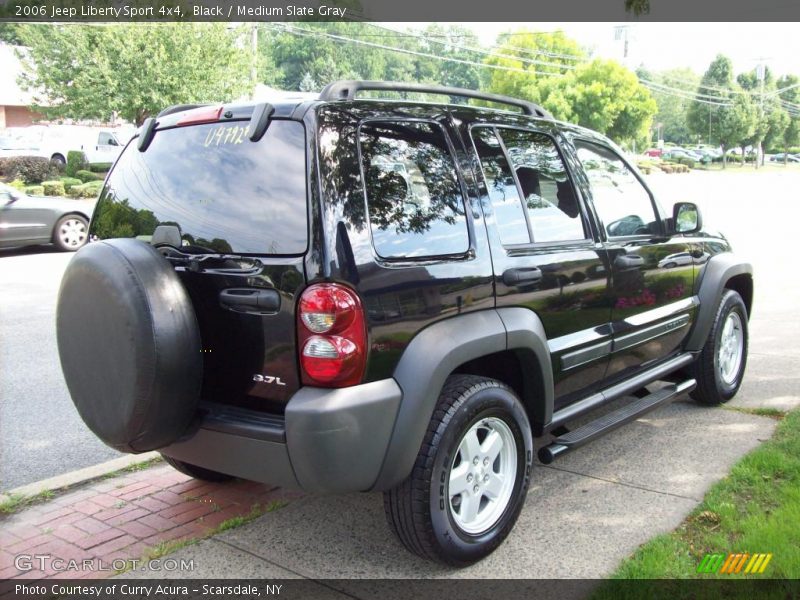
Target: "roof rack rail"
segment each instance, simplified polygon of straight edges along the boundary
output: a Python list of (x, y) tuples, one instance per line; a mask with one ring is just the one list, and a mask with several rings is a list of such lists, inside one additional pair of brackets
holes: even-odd
[(181, 104), (179, 105), (173, 105), (168, 107), (164, 109), (158, 114), (156, 118), (160, 118), (175, 113), (193, 109), (202, 107), (211, 105), (207, 104)]
[(411, 92), (428, 93), (484, 100), (517, 107), (526, 115), (544, 118), (553, 119), (553, 115), (539, 105), (525, 100), (462, 88), (451, 87), (428, 84), (381, 81), (341, 80), (328, 84), (320, 94), (319, 99), (324, 101), (345, 100), (354, 100), (358, 91), (376, 91), (381, 90), (399, 92)]

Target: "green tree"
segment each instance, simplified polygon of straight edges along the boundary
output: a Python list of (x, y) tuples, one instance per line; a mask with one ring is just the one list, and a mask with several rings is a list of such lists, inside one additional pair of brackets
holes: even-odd
[[(775, 80), (769, 68), (765, 67), (763, 83), (759, 78), (756, 70), (740, 74), (737, 79), (741, 87), (752, 94), (755, 118), (755, 126), (753, 135), (749, 140), (745, 140), (747, 144), (758, 148), (761, 164), (764, 164), (764, 144), (768, 147), (774, 145), (775, 141), (780, 139), (789, 124), (789, 116), (780, 104), (780, 99), (771, 93), (775, 88)], [(758, 156), (754, 165), (758, 167), (759, 162)]]
[[(779, 93), (778, 96), (781, 100), (791, 104), (789, 105), (800, 107), (800, 87), (793, 87), (800, 83), (800, 77), (793, 75), (787, 75), (778, 79), (776, 83), (777, 90), (782, 90), (786, 88), (791, 88)], [(796, 113), (788, 119), (789, 121), (782, 135), (781, 143), (784, 153), (788, 153), (790, 147), (800, 145), (800, 114), (800, 110), (791, 112)], [(784, 158), (784, 165), (788, 164), (786, 155)]]
[(718, 143), (720, 139), (721, 112), (731, 101), (734, 86), (732, 62), (726, 56), (718, 55), (709, 67), (703, 76), (697, 93), (703, 95), (688, 106), (687, 121), (690, 130), (700, 139), (706, 139), (707, 143)]
[(82, 119), (109, 119), (115, 114), (138, 125), (168, 105), (189, 103), (231, 101), (249, 92), (252, 54), (241, 38), (247, 34), (241, 29), (229, 29), (225, 23), (177, 23), (147, 26), (117, 25), (113, 27), (71, 26), (25, 26), (18, 29), (21, 42), (30, 49), (20, 56), (26, 68), (21, 84), (40, 95), (37, 110), (49, 116)]
[[(586, 60), (586, 54), (576, 42), (560, 32), (548, 33), (539, 33), (521, 30), (501, 34), (492, 50), (493, 56), (488, 57), (485, 62), (490, 65), (514, 69), (513, 71), (493, 69), (488, 76), (487, 87), (489, 91), (496, 93), (542, 103), (543, 83), (564, 76), (581, 62)], [(566, 104), (553, 107), (556, 111), (567, 110)]]
[[(667, 92), (661, 92), (651, 89), (651, 93), (656, 102), (658, 109), (653, 121), (662, 124), (661, 133), (664, 141), (680, 144), (687, 144), (696, 140), (688, 124), (687, 115), (691, 100), (678, 94)], [(639, 72), (640, 77), (663, 85), (681, 89), (696, 89), (700, 82), (700, 77), (689, 68), (676, 68), (654, 74)]]
[(615, 61), (598, 59), (588, 63), (582, 64), (562, 78), (554, 78), (541, 84), (542, 102), (557, 117), (601, 132), (623, 144), (645, 140), (658, 106), (649, 91), (640, 84), (636, 75)]
[(723, 152), (723, 167), (727, 166), (726, 151), (738, 145), (742, 147), (742, 159), (744, 164), (745, 155), (744, 148), (755, 133), (756, 120), (753, 103), (747, 94), (737, 94), (731, 101), (730, 105), (718, 108), (718, 125), (716, 130), (717, 138)]

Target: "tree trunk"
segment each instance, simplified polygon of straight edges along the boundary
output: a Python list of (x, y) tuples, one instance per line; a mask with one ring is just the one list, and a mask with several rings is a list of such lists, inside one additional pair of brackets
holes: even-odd
[(742, 161), (740, 165), (743, 169), (746, 163), (746, 159), (745, 146), (742, 145), (741, 147), (742, 153)]
[(721, 145), (722, 151), (722, 163), (723, 169), (727, 169), (727, 149), (725, 145)]

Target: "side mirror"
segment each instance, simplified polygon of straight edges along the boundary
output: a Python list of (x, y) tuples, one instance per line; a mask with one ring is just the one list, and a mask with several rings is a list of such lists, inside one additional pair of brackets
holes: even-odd
[(700, 211), (696, 204), (687, 202), (682, 202), (674, 204), (672, 222), (674, 233), (694, 233), (700, 231), (702, 227), (702, 219)]

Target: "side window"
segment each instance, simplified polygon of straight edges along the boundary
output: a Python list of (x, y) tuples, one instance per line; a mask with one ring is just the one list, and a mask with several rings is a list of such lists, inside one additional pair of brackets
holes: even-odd
[(609, 237), (651, 234), (658, 232), (657, 219), (649, 193), (626, 164), (614, 151), (601, 145), (581, 140), (574, 140), (578, 158), (590, 183), (594, 207)]
[(477, 127), (472, 129), (472, 136), (480, 161), (489, 197), (495, 217), (502, 244), (527, 244), (531, 241), (525, 216), (514, 179), (501, 145), (493, 129), (488, 127)]
[(359, 139), (368, 213), (374, 247), (379, 256), (386, 258), (407, 258), (461, 254), (469, 250), (469, 238), (462, 194), (456, 172), (454, 160), (450, 153), (443, 130), (436, 123), (397, 121), (393, 122), (368, 122), (361, 125)]
[(506, 146), (513, 167), (520, 185), (531, 226), (534, 242), (556, 242), (586, 239), (586, 235), (577, 199), (562, 159), (552, 139), (547, 135), (540, 133), (508, 129), (500, 129), (500, 134)]
[(108, 145), (113, 143), (112, 137), (109, 133), (105, 132), (101, 132), (98, 136), (98, 145)]

